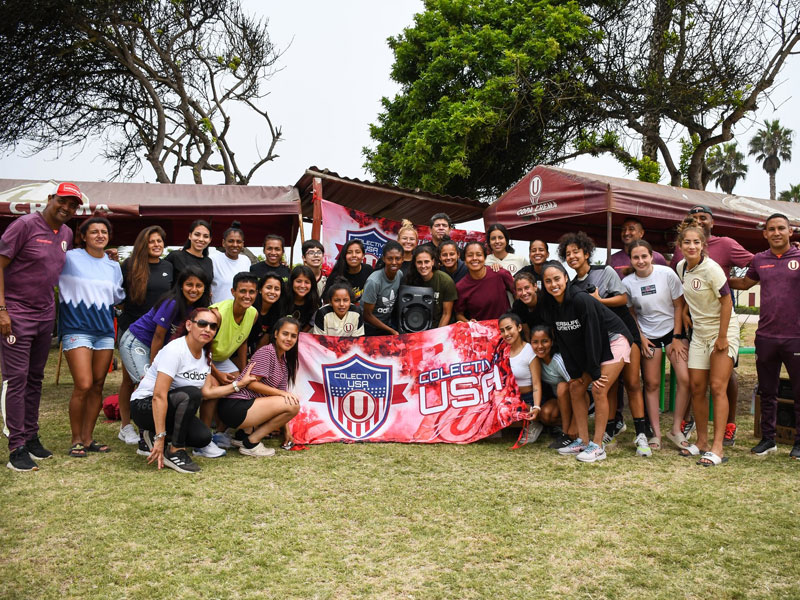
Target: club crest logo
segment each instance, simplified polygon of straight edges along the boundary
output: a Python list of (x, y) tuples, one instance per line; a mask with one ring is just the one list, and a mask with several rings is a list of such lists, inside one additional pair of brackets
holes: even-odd
[(695, 290), (700, 290), (702, 285), (702, 283), (700, 279), (696, 278), (694, 278), (691, 283), (691, 287)]
[(352, 333), (355, 329), (355, 327), (353, 323), (345, 323), (344, 326), (344, 331), (347, 333)]
[(793, 271), (797, 270), (800, 266), (800, 262), (795, 259), (791, 259), (787, 264), (788, 268)]
[(360, 240), (364, 245), (366, 263), (373, 267), (382, 255), (384, 245), (392, 239), (384, 235), (377, 227), (373, 227), (367, 230), (357, 231), (346, 230), (346, 242), (353, 240)]
[(61, 244), (61, 248), (63, 252), (67, 252), (67, 243), (66, 241), (62, 241)]
[(325, 398), (332, 421), (347, 437), (354, 439), (365, 439), (379, 429), (386, 421), (391, 403), (392, 383), (392, 367), (371, 362), (356, 355), (345, 361), (322, 366)]
[(540, 176), (536, 175), (531, 178), (529, 185), (529, 196), (531, 204), (535, 205), (539, 202), (543, 187), (542, 180)]

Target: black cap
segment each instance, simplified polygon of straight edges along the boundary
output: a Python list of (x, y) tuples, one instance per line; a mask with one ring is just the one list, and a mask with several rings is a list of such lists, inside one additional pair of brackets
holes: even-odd
[(700, 213), (707, 213), (713, 217), (713, 212), (709, 207), (702, 205), (694, 205), (688, 212), (689, 215)]

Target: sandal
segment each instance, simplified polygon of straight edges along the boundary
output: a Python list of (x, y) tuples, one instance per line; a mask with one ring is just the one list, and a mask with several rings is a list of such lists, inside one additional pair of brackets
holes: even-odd
[(656, 437), (651, 437), (648, 441), (648, 443), (649, 447), (653, 450), (661, 450), (661, 442), (660, 438)]
[(699, 449), (696, 445), (692, 444), (683, 448), (678, 451), (679, 455), (683, 457), (688, 457), (699, 456), (701, 453)]
[(668, 431), (666, 435), (669, 440), (679, 449), (685, 448), (689, 445), (687, 439), (681, 431), (674, 435), (671, 431)]
[(706, 467), (718, 466), (727, 462), (728, 462), (728, 457), (721, 457), (714, 453), (710, 451), (705, 452), (697, 463), (699, 465)]
[(83, 444), (79, 443), (75, 443), (77, 444), (72, 445), (68, 453), (68, 456), (76, 458), (86, 458), (86, 450)]
[(111, 448), (105, 444), (99, 444), (96, 440), (92, 440), (92, 441), (88, 446), (84, 447), (87, 452), (105, 453), (111, 452)]

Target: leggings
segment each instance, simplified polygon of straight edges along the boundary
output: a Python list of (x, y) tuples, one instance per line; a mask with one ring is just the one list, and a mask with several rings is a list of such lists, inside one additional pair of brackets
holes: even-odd
[[(200, 388), (189, 386), (172, 389), (167, 393), (167, 400), (166, 431), (171, 437), (171, 442), (174, 447), (185, 447), (202, 448), (209, 444), (212, 438), (211, 430), (195, 415), (202, 401)], [(133, 420), (140, 429), (156, 433), (152, 407), (152, 396), (131, 401), (131, 416)]]

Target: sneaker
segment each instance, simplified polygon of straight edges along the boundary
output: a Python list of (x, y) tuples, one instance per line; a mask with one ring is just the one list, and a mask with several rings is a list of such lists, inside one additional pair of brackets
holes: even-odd
[(568, 445), (557, 450), (560, 455), (576, 455), (585, 450), (586, 446), (583, 442), (581, 438), (577, 438)]
[(548, 447), (552, 449), (558, 449), (563, 448), (571, 444), (573, 440), (570, 436), (562, 432), (554, 441), (550, 443)]
[(750, 452), (758, 456), (764, 456), (768, 454), (777, 452), (777, 445), (775, 441), (771, 439), (762, 438), (760, 442), (750, 450), (752, 451)]
[(212, 440), (215, 445), (220, 448), (232, 448), (232, 438), (228, 433), (223, 431), (224, 432), (215, 432), (212, 436)]
[(195, 473), (201, 470), (200, 466), (195, 463), (183, 449), (172, 452), (167, 448), (165, 448), (163, 457), (164, 461), (164, 465), (181, 473)]
[(604, 432), (603, 437), (603, 446), (606, 447), (610, 448), (616, 445), (616, 441), (615, 437), (612, 437), (608, 432)]
[(544, 429), (544, 426), (540, 422), (536, 421), (532, 421), (529, 426), (528, 433), (528, 438), (527, 443), (533, 443), (537, 441), (541, 434)]
[(245, 446), (241, 446), (239, 449), (239, 453), (243, 455), (257, 457), (269, 457), (275, 455), (275, 450), (272, 448), (268, 448), (259, 442), (253, 446), (249, 448)]
[(31, 458), (35, 460), (44, 460), (52, 457), (53, 453), (44, 447), (37, 435), (27, 442), (26, 441), (25, 447)]
[(126, 444), (129, 445), (135, 445), (139, 443), (140, 438), (135, 429), (133, 425), (130, 423), (125, 426), (121, 428), (118, 434), (118, 438)]
[(39, 468), (32, 458), (25, 446), (22, 446), (10, 452), (9, 457), (8, 468), (19, 472), (35, 471), (39, 470)]
[(727, 423), (726, 426), (723, 442), (723, 446), (731, 447), (735, 445), (737, 426), (733, 423)]
[(615, 437), (627, 431), (627, 427), (624, 420), (620, 419), (615, 422), (615, 431), (612, 437)]
[(590, 463), (606, 459), (606, 453), (603, 447), (599, 446), (593, 442), (590, 442), (583, 451), (577, 454), (576, 458), (578, 461)]
[(240, 448), (244, 446), (244, 443), (247, 439), (247, 434), (241, 429), (237, 429), (234, 436), (231, 440), (231, 445), (234, 447)]
[(144, 456), (146, 457), (150, 455), (150, 449), (143, 435), (141, 435), (138, 441), (138, 446), (136, 452), (137, 455)]
[(693, 417), (688, 421), (682, 420), (681, 425), (681, 430), (686, 440), (688, 440), (691, 434), (696, 428), (696, 424)]
[(193, 450), (193, 455), (202, 457), (207, 458), (218, 458), (226, 455), (226, 450), (218, 447), (214, 442), (215, 441), (210, 441), (208, 445), (202, 448), (197, 448)]
[(790, 458), (800, 460), (800, 442), (796, 442), (793, 447), (790, 453)]
[(643, 457), (652, 457), (652, 450), (649, 445), (647, 437), (644, 433), (639, 433), (636, 437), (634, 441), (636, 448), (636, 455)]

